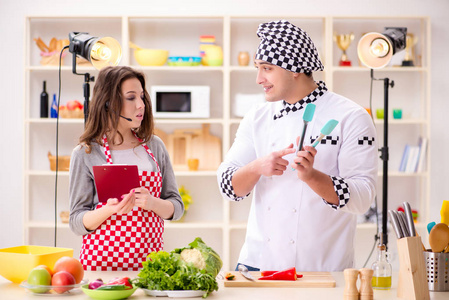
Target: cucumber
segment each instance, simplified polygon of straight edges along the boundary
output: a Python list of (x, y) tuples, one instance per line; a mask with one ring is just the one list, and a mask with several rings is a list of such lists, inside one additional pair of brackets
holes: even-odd
[(126, 285), (122, 284), (114, 284), (110, 285), (104, 285), (96, 289), (97, 290), (126, 290), (128, 287)]

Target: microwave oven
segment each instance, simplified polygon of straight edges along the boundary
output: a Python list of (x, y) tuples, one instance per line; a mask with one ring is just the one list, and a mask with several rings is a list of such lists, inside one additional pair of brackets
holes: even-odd
[(210, 86), (151, 86), (151, 98), (154, 118), (210, 118)]

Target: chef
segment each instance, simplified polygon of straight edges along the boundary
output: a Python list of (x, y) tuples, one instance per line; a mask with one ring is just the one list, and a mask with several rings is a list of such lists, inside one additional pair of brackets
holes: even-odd
[[(354, 266), (354, 239), (357, 215), (366, 212), (375, 198), (378, 165), (376, 134), (371, 118), (364, 108), (344, 97), (329, 91), (324, 82), (313, 80), (313, 72), (324, 69), (314, 44), (306, 32), (285, 20), (259, 24), (257, 34), (261, 41), (256, 53), (254, 63), (257, 70), (257, 83), (262, 86), (267, 102), (254, 108), (246, 114), (239, 127), (233, 144), (217, 172), (219, 189), (224, 196), (233, 201), (241, 201), (253, 192), (245, 240), (237, 263), (246, 265), (251, 270), (280, 270), (295, 266), (299, 271), (340, 271)], [(303, 114), (308, 103), (314, 103), (316, 107), (312, 121), (308, 124), (303, 148), (298, 151), (296, 147), (304, 125)], [(331, 119), (337, 120), (338, 124), (330, 134), (325, 136), (315, 148), (310, 146), (318, 137), (322, 128)]]

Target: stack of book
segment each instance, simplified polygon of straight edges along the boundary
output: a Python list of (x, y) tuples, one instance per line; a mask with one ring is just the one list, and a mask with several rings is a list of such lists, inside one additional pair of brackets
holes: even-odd
[(412, 173), (421, 172), (424, 170), (424, 166), (426, 155), (427, 144), (428, 142), (427, 138), (420, 138), (417, 146), (415, 145), (410, 145), (406, 144), (404, 150), (399, 168), (400, 172)]

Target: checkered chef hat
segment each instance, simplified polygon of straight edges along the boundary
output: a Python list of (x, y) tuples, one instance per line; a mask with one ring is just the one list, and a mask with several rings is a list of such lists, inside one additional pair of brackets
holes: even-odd
[(297, 73), (303, 73), (315, 71), (322, 71), (324, 67), (318, 56), (318, 52), (312, 40), (306, 32), (285, 20), (281, 20), (260, 24), (258, 29), (257, 34), (261, 41), (254, 58), (262, 60), (281, 67), (287, 70)]

